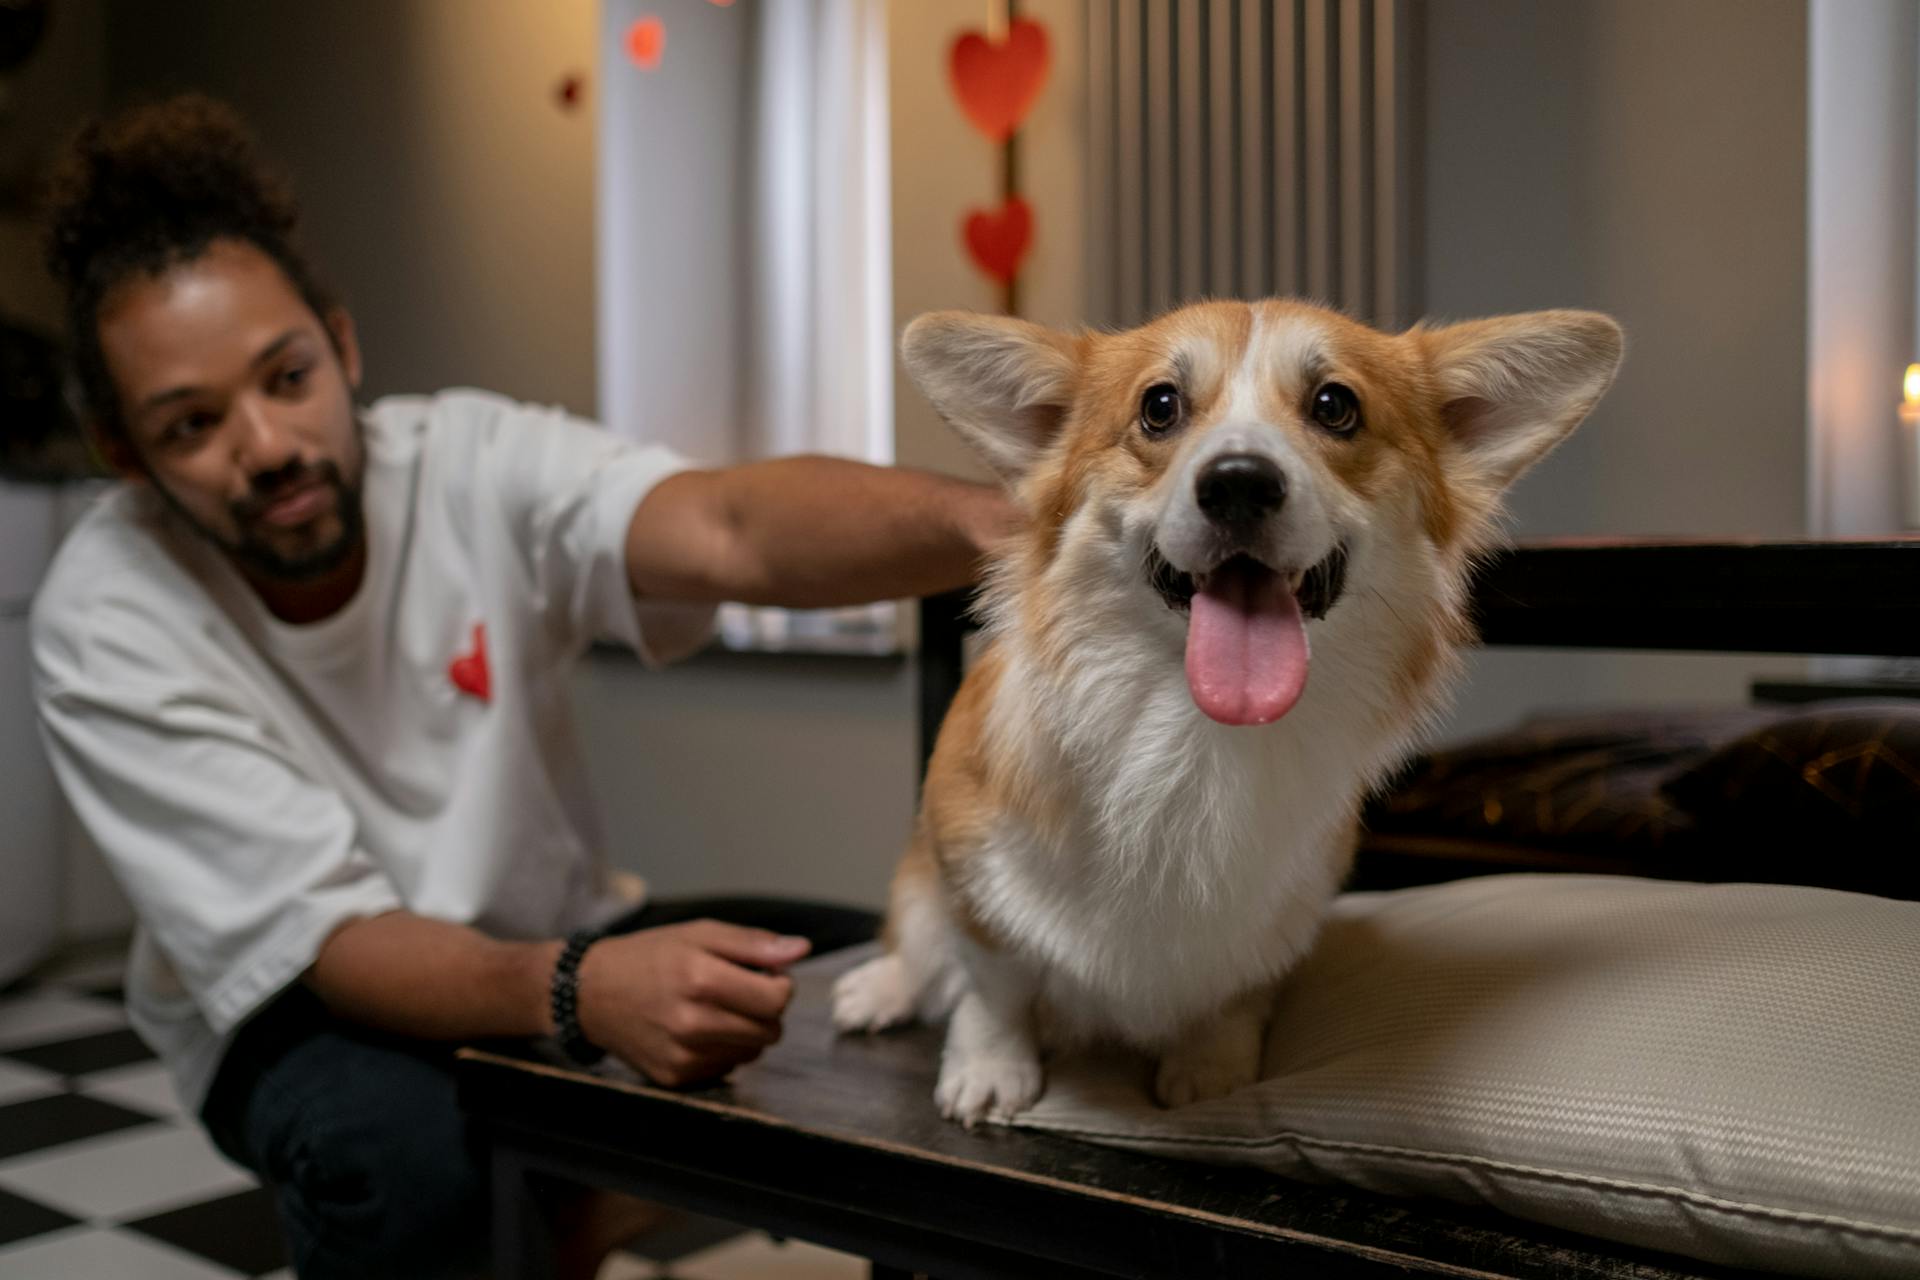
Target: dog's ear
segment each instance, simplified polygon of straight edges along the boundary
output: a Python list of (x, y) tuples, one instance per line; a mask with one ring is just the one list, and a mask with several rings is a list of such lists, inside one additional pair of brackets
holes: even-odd
[(1006, 481), (1019, 480), (1057, 434), (1071, 404), (1078, 369), (1080, 340), (1026, 321), (947, 310), (920, 316), (907, 327), (902, 339), (902, 357), (908, 372), (939, 413)]
[(1624, 338), (1619, 325), (1607, 316), (1587, 311), (1554, 310), (1465, 322), (1429, 330), (1416, 330), (1441, 393), (1442, 418), (1458, 448), (1457, 456), (1475, 480), (1501, 491), (1561, 441), (1587, 416), (1613, 379), (1623, 356)]

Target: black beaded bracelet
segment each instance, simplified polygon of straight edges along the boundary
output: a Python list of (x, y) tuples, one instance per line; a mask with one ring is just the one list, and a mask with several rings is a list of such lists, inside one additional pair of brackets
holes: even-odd
[(605, 1051), (586, 1038), (578, 1020), (578, 968), (588, 948), (603, 936), (597, 929), (580, 929), (569, 935), (553, 972), (550, 988), (550, 1010), (558, 1044), (571, 1060), (583, 1066), (591, 1066), (604, 1057)]

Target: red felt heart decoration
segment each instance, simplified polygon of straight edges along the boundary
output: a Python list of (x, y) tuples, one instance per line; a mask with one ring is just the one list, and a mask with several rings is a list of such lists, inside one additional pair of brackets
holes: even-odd
[(472, 651), (453, 659), (448, 666), (449, 679), (456, 688), (484, 702), (490, 702), (490, 673), (486, 651), (484, 623), (478, 623), (472, 627)]
[(965, 244), (975, 264), (988, 276), (1003, 285), (1011, 282), (1016, 276), (1030, 244), (1032, 232), (1032, 215), (1030, 207), (1021, 197), (1010, 197), (998, 210), (972, 210), (966, 217), (962, 231)]
[(626, 39), (626, 49), (633, 62), (644, 70), (652, 70), (658, 67), (663, 56), (666, 37), (664, 23), (657, 17), (645, 17), (635, 21), (628, 29)]
[(1024, 17), (1011, 22), (1005, 41), (994, 42), (977, 32), (966, 32), (955, 41), (950, 52), (950, 76), (955, 93), (966, 116), (982, 133), (995, 142), (1004, 142), (1024, 120), (1045, 84), (1049, 69), (1050, 52), (1045, 27)]

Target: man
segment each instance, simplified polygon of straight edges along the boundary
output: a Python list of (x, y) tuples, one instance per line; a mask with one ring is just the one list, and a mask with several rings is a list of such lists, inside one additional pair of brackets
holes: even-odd
[(567, 709), (568, 665), (596, 637), (622, 640), (656, 663), (698, 642), (715, 600), (825, 607), (959, 586), (1010, 517), (996, 492), (931, 476), (812, 457), (701, 471), (660, 449), (632, 447), (567, 416), (469, 392), (354, 406), (362, 366), (351, 319), (323, 293), (295, 244), (293, 203), (260, 169), (246, 131), (225, 107), (188, 96), (89, 127), (74, 144), (57, 181), (48, 258), (67, 292), (80, 384), (98, 444), (125, 481), (74, 530), (49, 574), (32, 617), (36, 697), (58, 779), (141, 915), (129, 980), (130, 1013), (220, 1147), (274, 1187), (300, 1275), (429, 1275), (478, 1267), (486, 1239), (483, 1186), (454, 1101), (447, 1045), (478, 1037), (552, 1035), (583, 1061), (604, 1050), (668, 1085), (708, 1079), (752, 1058), (777, 1037), (805, 927), (768, 931), (654, 907), (624, 918), (600, 858)]

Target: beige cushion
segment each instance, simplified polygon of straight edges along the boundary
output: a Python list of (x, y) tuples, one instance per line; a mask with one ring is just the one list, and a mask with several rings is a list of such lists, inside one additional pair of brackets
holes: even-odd
[(1044, 1098), (1018, 1123), (1137, 1149), (1404, 1194), (1485, 1203), (1514, 1215), (1617, 1240), (1760, 1269), (1841, 1277), (1920, 1276), (1920, 905), (1809, 887), (1680, 884), (1614, 877), (1512, 875), (1340, 899), (1318, 947), (1281, 991), (1260, 1082), (1227, 1098), (1166, 1112), (1149, 1101), (1143, 1064), (1117, 1060), (1055, 1063)]

